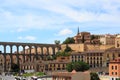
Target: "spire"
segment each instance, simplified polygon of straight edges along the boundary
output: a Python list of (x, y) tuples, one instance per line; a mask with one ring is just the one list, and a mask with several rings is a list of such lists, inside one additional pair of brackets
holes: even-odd
[(78, 30), (77, 34), (79, 34), (79, 27), (78, 25)]

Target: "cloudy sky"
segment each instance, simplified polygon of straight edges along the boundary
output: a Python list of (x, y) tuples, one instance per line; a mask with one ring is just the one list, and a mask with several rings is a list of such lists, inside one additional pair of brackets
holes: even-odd
[(75, 34), (76, 36), (78, 25), (81, 32), (83, 31), (87, 31), (92, 33), (93, 34), (103, 34), (112, 33), (110, 34), (120, 33), (120, 0), (0, 0), (0, 41), (17, 42), (25, 42), (44, 43), (54, 43), (54, 40), (60, 40), (61, 42), (66, 39), (65, 38), (74, 36)]

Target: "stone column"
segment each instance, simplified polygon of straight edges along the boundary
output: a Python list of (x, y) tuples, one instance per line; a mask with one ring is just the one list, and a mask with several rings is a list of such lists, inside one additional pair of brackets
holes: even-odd
[(13, 62), (12, 51), (12, 45), (10, 45), (10, 58), (11, 62), (10, 60), (10, 66), (12, 66)]
[(23, 62), (25, 62), (25, 55), (26, 57), (25, 52), (25, 46), (21, 46), (23, 47)]
[(47, 55), (49, 55), (49, 47), (47, 47)]
[(10, 45), (10, 52), (12, 55), (12, 45)]
[(53, 51), (52, 55), (55, 55), (55, 47), (53, 47), (52, 50)]
[(6, 71), (6, 45), (2, 45), (4, 46), (4, 71)]
[(31, 60), (31, 49), (32, 49), (30, 45), (29, 47), (30, 52), (29, 54), (30, 62)]
[(19, 46), (15, 46), (17, 47), (17, 64), (20, 65), (19, 60)]
[(35, 54), (36, 60), (38, 60), (38, 53), (36, 45), (35, 48), (35, 52), (36, 56)]
[(43, 52), (43, 47), (41, 47), (41, 53), (42, 57), (41, 55), (42, 61), (44, 57), (42, 56), (44, 55)]

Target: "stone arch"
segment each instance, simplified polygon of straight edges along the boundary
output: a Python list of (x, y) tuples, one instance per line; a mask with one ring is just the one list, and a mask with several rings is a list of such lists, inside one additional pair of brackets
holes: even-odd
[(11, 67), (11, 58), (9, 54), (7, 54), (6, 57), (6, 70), (9, 71)]
[(53, 53), (53, 48), (51, 47), (48, 48), (49, 52), (48, 51), (49, 55), (52, 55)]
[(35, 46), (31, 46), (31, 52), (32, 54), (36, 54), (36, 47)]
[(25, 48), (25, 54), (29, 54), (30, 52), (30, 46), (26, 45)]
[(12, 47), (12, 53), (17, 53), (17, 47), (18, 46), (14, 45)]
[(38, 46), (37, 49), (37, 53), (39, 54), (43, 54), (43, 50), (42, 47)]
[(4, 54), (0, 54), (0, 65), (2, 68), (3, 70), (4, 66), (5, 59), (3, 55)]
[(17, 57), (17, 55), (13, 55), (12, 57), (14, 65), (15, 64), (17, 64), (17, 60), (19, 60)]
[(0, 53), (4, 53), (4, 46), (2, 45), (0, 45)]
[(23, 55), (19, 55), (19, 61), (21, 65), (23, 62), (23, 57), (24, 59)]
[(59, 51), (57, 47), (55, 47), (55, 54)]
[(6, 45), (6, 53), (10, 53), (11, 52), (10, 48), (11, 50), (11, 46), (10, 45)]
[(19, 44), (18, 49), (19, 54), (23, 54), (24, 53), (24, 49), (22, 45), (20, 45)]
[(43, 55), (48, 54), (47, 51), (47, 47), (43, 47)]

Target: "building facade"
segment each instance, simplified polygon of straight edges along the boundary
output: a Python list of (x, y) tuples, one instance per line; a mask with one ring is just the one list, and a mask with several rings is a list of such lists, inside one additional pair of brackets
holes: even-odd
[(115, 46), (116, 48), (120, 48), (120, 35), (117, 35), (116, 39), (115, 37)]
[(81, 43), (86, 43), (90, 44), (90, 40), (91, 38), (90, 32), (80, 32), (79, 34), (79, 31), (75, 37), (74, 35), (74, 39), (76, 44)]
[(84, 52), (85, 56), (85, 62), (89, 64), (91, 68), (103, 67), (103, 55), (105, 51), (104, 50), (100, 50), (94, 51), (96, 50), (92, 51), (86, 51)]
[(115, 43), (115, 37), (117, 36), (113, 35), (108, 34), (104, 35), (101, 35), (100, 38), (100, 43), (104, 45), (114, 45)]
[(47, 61), (39, 60), (31, 62), (32, 61), (27, 61), (24, 63), (22, 63), (20, 69), (23, 70), (34, 70), (35, 72), (39, 72), (37, 71), (41, 72), (45, 72), (46, 73), (56, 71), (65, 71), (66, 70), (66, 66), (70, 61), (69, 55), (68, 57), (59, 56), (61, 57), (57, 57), (57, 59), (55, 60), (51, 60)]
[(109, 72), (110, 80), (115, 80), (120, 79), (120, 57), (115, 59), (111, 61), (110, 60), (109, 67)]
[(88, 72), (77, 72), (73, 70), (72, 72), (54, 72), (52, 75), (52, 80), (90, 80), (90, 73)]

